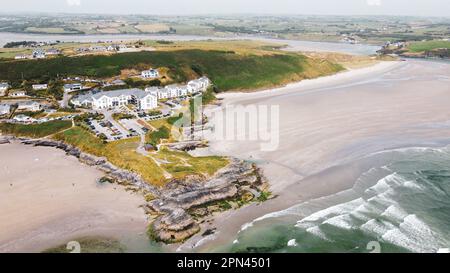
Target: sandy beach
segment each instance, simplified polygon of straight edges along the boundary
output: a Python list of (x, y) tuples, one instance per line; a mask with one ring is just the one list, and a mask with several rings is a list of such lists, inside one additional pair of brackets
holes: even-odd
[(123, 187), (116, 185), (99, 185), (95, 181), (102, 176), (101, 172), (93, 168), (80, 164), (76, 158), (67, 156), (62, 151), (52, 148), (26, 146), (21, 144), (1, 144), (0, 152), (0, 252), (39, 252), (45, 249), (66, 243), (71, 240), (86, 236), (102, 236), (111, 237), (119, 240), (123, 237), (145, 233), (147, 224), (145, 212), (139, 207), (144, 203), (143, 196), (126, 191)]
[[(341, 73), (333, 76), (297, 83), (281, 88), (254, 93), (237, 93), (220, 95), (223, 99), (223, 107), (231, 105), (276, 105), (280, 106), (279, 147), (273, 151), (265, 152), (260, 150), (260, 141), (254, 140), (231, 141), (210, 139), (210, 153), (233, 156), (258, 162), (271, 184), (271, 191), (279, 197), (261, 204), (254, 204), (236, 211), (229, 211), (218, 217), (213, 225), (217, 228), (217, 233), (209, 238), (194, 237), (180, 248), (181, 251), (210, 251), (221, 245), (232, 242), (241, 228), (249, 222), (266, 214), (289, 208), (293, 205), (348, 189), (353, 186), (355, 177), (364, 166), (354, 168), (347, 166), (375, 152), (402, 147), (436, 145), (448, 143), (450, 135), (450, 107), (450, 63), (419, 60), (408, 60), (404, 62), (383, 62), (372, 67)], [(215, 126), (219, 125), (224, 121), (216, 118), (210, 122)], [(220, 107), (210, 110), (209, 114), (220, 111)]]

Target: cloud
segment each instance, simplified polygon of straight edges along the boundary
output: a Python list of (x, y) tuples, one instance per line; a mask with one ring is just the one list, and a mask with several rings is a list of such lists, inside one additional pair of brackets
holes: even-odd
[(80, 6), (81, 4), (81, 0), (66, 0), (68, 6)]
[(372, 6), (381, 6), (382, 4), (381, 0), (367, 0), (367, 5)]

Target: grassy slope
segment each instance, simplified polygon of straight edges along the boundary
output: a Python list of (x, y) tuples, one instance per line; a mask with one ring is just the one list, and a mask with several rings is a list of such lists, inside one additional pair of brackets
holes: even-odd
[(24, 125), (18, 124), (0, 123), (0, 131), (4, 134), (11, 134), (17, 136), (26, 137), (39, 138), (51, 135), (66, 129), (70, 128), (72, 125), (72, 121), (52, 121), (40, 124)]
[(331, 74), (344, 69), (339, 65), (322, 60), (317, 60), (294, 53), (283, 53), (268, 51), (264, 54), (243, 54), (216, 50), (190, 49), (124, 53), (107, 56), (95, 56), (65, 57), (41, 60), (15, 61), (0, 61), (0, 80), (6, 80), (14, 82), (20, 82), (23, 73), (24, 78), (30, 80), (41, 79), (45, 74), (52, 78), (58, 75), (73, 75), (95, 77), (108, 77), (119, 75), (122, 69), (145, 69), (151, 67), (168, 67), (170, 77), (175, 81), (182, 82), (198, 76), (192, 69), (193, 65), (201, 69), (202, 74), (209, 76), (221, 91), (256, 89), (270, 87), (286, 83), (291, 81)]
[(171, 164), (163, 164), (160, 168), (152, 158), (144, 156), (135, 151), (139, 144), (139, 139), (135, 138), (106, 143), (106, 144), (80, 127), (75, 127), (55, 135), (54, 138), (60, 140), (78, 147), (85, 152), (99, 156), (104, 156), (112, 163), (117, 166), (141, 174), (144, 179), (153, 185), (160, 186), (164, 185), (168, 181), (164, 176), (163, 171), (167, 171), (175, 178), (182, 178), (187, 175), (194, 174), (211, 175), (228, 163), (227, 159), (220, 157), (192, 157), (186, 153), (180, 152), (163, 151), (153, 156), (159, 159), (170, 160)]
[(435, 49), (444, 48), (450, 49), (450, 41), (444, 41), (438, 40), (440, 41), (429, 41), (419, 42), (415, 42), (409, 45), (409, 49), (410, 51), (415, 53), (433, 50)]

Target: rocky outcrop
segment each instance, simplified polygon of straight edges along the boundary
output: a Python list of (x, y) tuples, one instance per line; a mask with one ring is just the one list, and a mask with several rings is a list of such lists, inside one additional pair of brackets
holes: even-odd
[(186, 142), (172, 143), (167, 145), (167, 147), (168, 147), (175, 150), (184, 151), (192, 151), (198, 148), (203, 148), (207, 147), (207, 144), (205, 142), (201, 141), (189, 141), (191, 142)]
[(10, 143), (10, 142), (9, 138), (5, 137), (0, 137), (0, 144), (6, 144)]
[[(255, 165), (245, 162), (237, 160), (233, 160), (230, 164), (221, 170), (211, 179), (205, 180), (198, 177), (194, 177), (180, 181), (173, 181), (167, 185), (161, 193), (161, 198), (149, 202), (146, 209), (152, 214), (159, 215), (151, 227), (152, 238), (168, 243), (173, 243), (183, 241), (200, 231), (199, 225), (191, 214), (195, 214), (195, 216), (206, 216), (210, 213), (207, 208), (201, 206), (213, 205), (221, 201), (238, 198), (243, 191), (244, 187), (249, 187), (258, 192), (264, 190), (265, 182)], [(197, 212), (203, 211), (202, 215)]]

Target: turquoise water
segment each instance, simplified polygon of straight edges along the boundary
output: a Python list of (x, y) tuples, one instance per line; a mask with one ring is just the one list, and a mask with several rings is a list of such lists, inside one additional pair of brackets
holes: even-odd
[[(395, 150), (372, 155), (373, 158), (381, 159), (386, 163), (362, 173), (356, 181), (353, 189), (328, 197), (297, 205), (284, 211), (273, 214), (266, 218), (248, 225), (239, 234), (235, 242), (218, 251), (246, 252), (371, 252), (372, 248), (367, 245), (373, 241), (380, 246), (380, 252), (436, 252), (441, 249), (450, 247), (450, 148), (446, 148), (415, 148)], [(341, 201), (331, 206), (323, 206), (337, 200)]]

